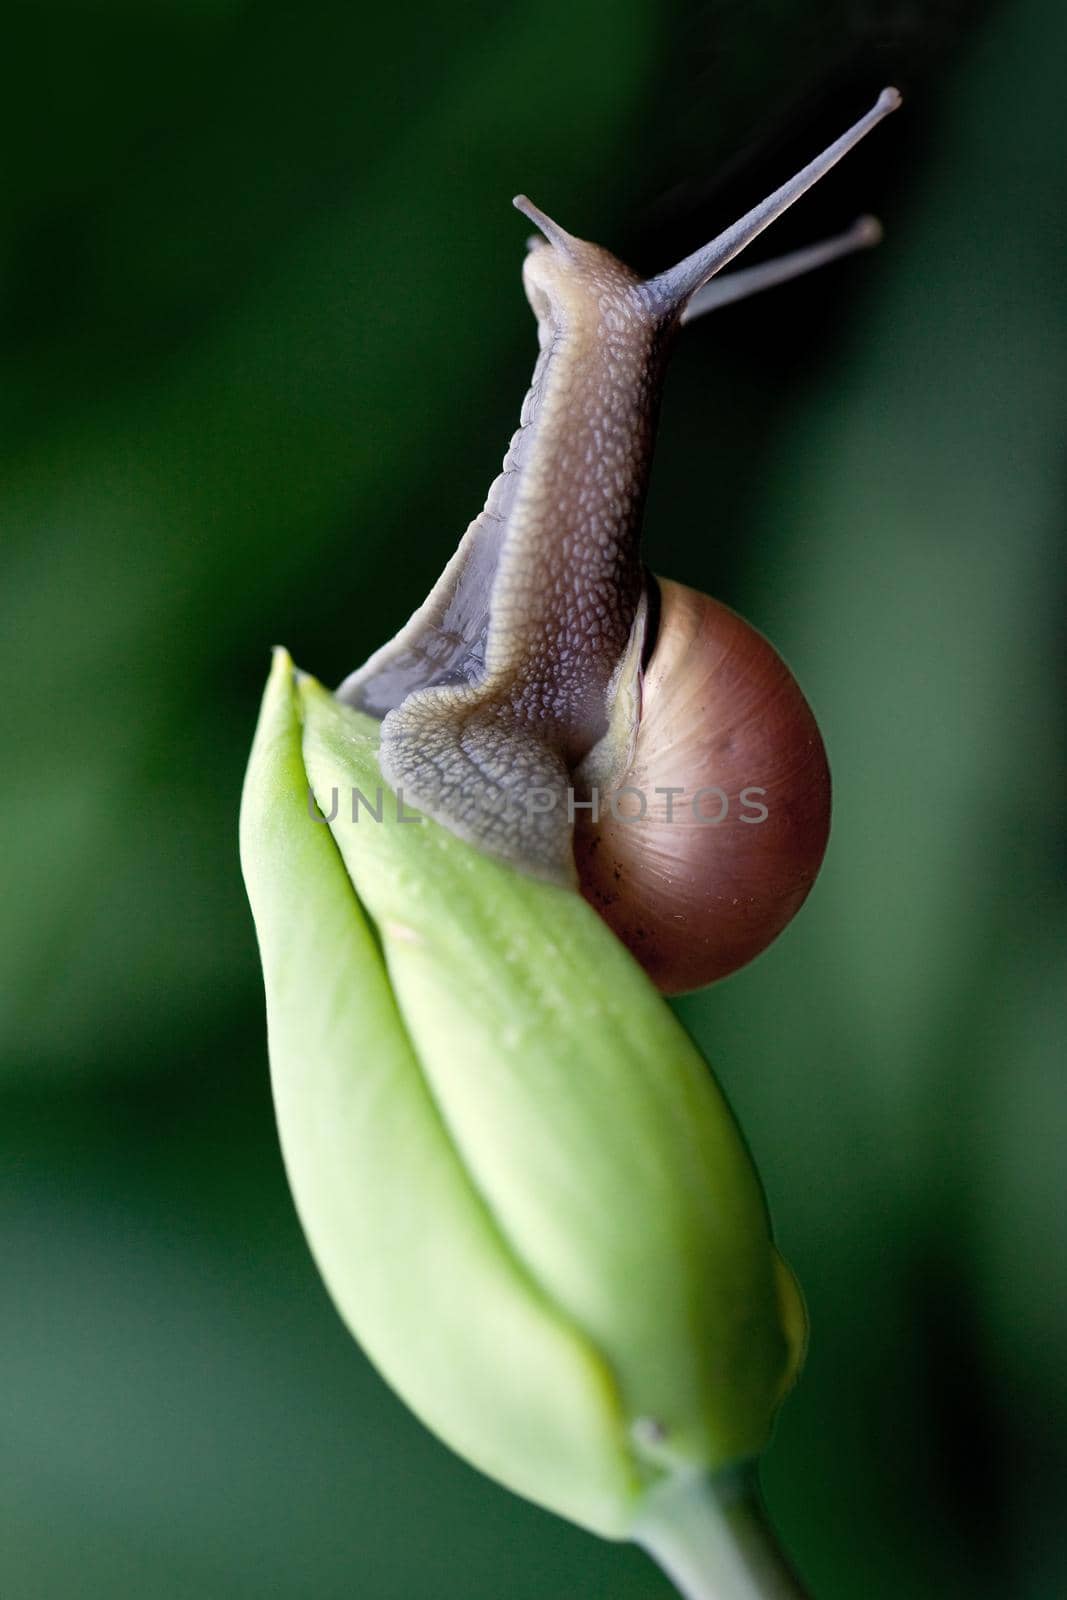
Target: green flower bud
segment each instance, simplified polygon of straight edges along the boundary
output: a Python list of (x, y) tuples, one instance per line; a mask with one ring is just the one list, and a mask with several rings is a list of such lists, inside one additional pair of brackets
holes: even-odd
[[(241, 822), (242, 861), (264, 963), (273, 1093), (288, 1176), (311, 1249), (342, 1316), (382, 1374), (430, 1428), (468, 1460), (521, 1494), (611, 1538), (639, 1532), (645, 1508), (670, 1485), (755, 1457), (765, 1445), (775, 1410), (799, 1363), (805, 1321), (796, 1288), (772, 1246), (764, 1198), (747, 1149), (704, 1060), (635, 962), (578, 893), (521, 875), (399, 804), (378, 773), (378, 724), (342, 705), (277, 651), (246, 779)], [(309, 815), (309, 788), (323, 815)]]

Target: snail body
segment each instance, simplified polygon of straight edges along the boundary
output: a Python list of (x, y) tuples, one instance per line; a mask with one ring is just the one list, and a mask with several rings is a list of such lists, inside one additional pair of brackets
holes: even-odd
[(674, 337), (691, 316), (875, 239), (868, 221), (828, 245), (714, 282), (713, 276), (900, 102), (895, 90), (885, 90), (871, 111), (800, 173), (707, 246), (659, 276), (644, 281), (607, 251), (569, 234), (521, 196), (514, 202), (541, 230), (529, 247), (522, 278), (537, 320), (540, 355), (502, 471), (430, 595), (401, 631), (340, 686), (338, 697), (381, 720), (381, 772), (408, 803), (518, 869), (581, 890), (666, 993), (698, 987), (747, 962), (772, 940), (800, 906), (820, 865), (829, 830), (829, 774), (816, 722), (792, 676), (767, 641), (727, 608), (680, 585), (651, 579), (640, 561), (639, 536), (663, 381)]

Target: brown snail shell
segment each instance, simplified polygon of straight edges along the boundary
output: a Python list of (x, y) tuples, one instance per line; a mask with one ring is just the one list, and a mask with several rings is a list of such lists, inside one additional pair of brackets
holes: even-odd
[(815, 718), (789, 669), (764, 637), (726, 605), (670, 580), (659, 580), (662, 612), (656, 642), (644, 674), (641, 715), (631, 762), (615, 787), (616, 805), (600, 794), (598, 821), (580, 807), (575, 816), (575, 856), (582, 892), (663, 991), (676, 994), (701, 987), (738, 969), (766, 948), (796, 914), (811, 888), (825, 852), (830, 826), (831, 784), (825, 749)]

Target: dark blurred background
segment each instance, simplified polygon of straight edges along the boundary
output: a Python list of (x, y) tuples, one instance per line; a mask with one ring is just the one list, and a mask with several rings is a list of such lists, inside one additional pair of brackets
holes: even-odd
[(818, 1597), (1050, 1597), (1067, 1591), (1062, 1521), (1067, 1280), (1063, 1247), (1064, 750), (1059, 724), (1064, 563), (1061, 430), (1067, 373), (1062, 82), (1067, 17), (1057, 0), (979, 6), (959, 0), (720, 0), (706, 6), (611, 0), (376, 9), (213, 0), (50, 0), (6, 6), (0, 215), (0, 523), (5, 652), (0, 1086), (4, 1164), (0, 1322), (0, 1592), (6, 1600), (349, 1600), (666, 1597), (667, 1586), (637, 1550), (603, 1544), (489, 1485), (425, 1434), (373, 1374), (335, 1316), (303, 1245), (284, 1183), (269, 1102), (259, 966), (236, 860), (237, 799), (271, 642), (334, 682), (394, 630), (429, 587), (500, 464), (536, 347), (518, 277), (527, 225), (507, 203), (522, 188), (569, 226), (653, 270), (706, 239), (810, 156), (893, 80), (907, 105), (754, 250), (752, 260), (812, 240), (873, 209), (887, 224), (882, 248), (693, 326), (674, 362), (647, 527), (651, 567), (727, 599), (769, 633), (793, 664), (822, 721), (836, 780), (835, 830), (824, 874), (798, 922), (754, 967), (680, 1007), (738, 1108), (811, 1311), (811, 1357), (766, 1461), (771, 1508)]

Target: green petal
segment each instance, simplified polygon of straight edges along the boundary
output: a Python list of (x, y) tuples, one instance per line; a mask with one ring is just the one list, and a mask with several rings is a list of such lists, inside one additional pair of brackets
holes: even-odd
[(343, 1317), (381, 1371), (428, 1426), (468, 1459), (512, 1488), (610, 1537), (626, 1532), (636, 1488), (618, 1395), (610, 1372), (590, 1343), (546, 1296), (515, 1252), (470, 1175), (409, 1042), (376, 942), (327, 828), (308, 817), (292, 663), (278, 651), (266, 693), (245, 787), (241, 824), (242, 861), (259, 937), (265, 977), (272, 1077), (280, 1135), (293, 1194), (317, 1263)]

